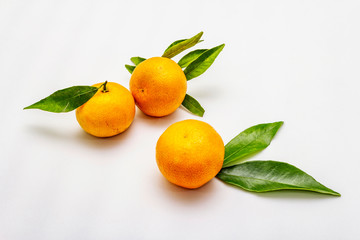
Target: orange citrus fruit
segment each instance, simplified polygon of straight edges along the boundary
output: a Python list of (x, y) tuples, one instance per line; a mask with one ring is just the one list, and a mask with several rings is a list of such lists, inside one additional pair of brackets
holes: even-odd
[(130, 81), (130, 90), (139, 109), (149, 116), (160, 117), (168, 115), (174, 112), (181, 104), (185, 97), (187, 88), (187, 81), (184, 73), (179, 65), (171, 59), (163, 57), (153, 57), (141, 62), (135, 69), (132, 74)]
[[(131, 124), (135, 115), (135, 102), (130, 92), (126, 88), (119, 84), (112, 82), (106, 82), (106, 90), (102, 86), (93, 97), (83, 105), (76, 109), (76, 118), (82, 128), (88, 133), (97, 137), (110, 137), (118, 134), (126, 130)], [(99, 83), (92, 86), (99, 87), (104, 83)]]
[(168, 181), (182, 187), (192, 189), (202, 186), (216, 176), (221, 169), (223, 164), (225, 148), (221, 136), (208, 124), (204, 122), (196, 120), (185, 120), (176, 123), (167, 128), (164, 133), (160, 136), (156, 146), (156, 160), (160, 171)]

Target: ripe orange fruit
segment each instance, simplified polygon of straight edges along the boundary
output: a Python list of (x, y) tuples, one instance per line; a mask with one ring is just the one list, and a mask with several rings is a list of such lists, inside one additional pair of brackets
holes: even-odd
[(179, 65), (171, 59), (163, 57), (153, 57), (141, 62), (135, 69), (132, 74), (130, 81), (130, 90), (139, 109), (149, 116), (160, 117), (168, 115), (174, 112), (181, 104), (185, 97), (187, 88), (187, 81), (184, 73)]
[[(130, 92), (126, 88), (119, 84), (112, 82), (107, 82), (106, 87), (106, 92), (102, 86), (93, 97), (87, 102), (78, 108), (76, 110), (76, 118), (81, 127), (88, 133), (97, 137), (110, 137), (118, 134), (126, 130), (131, 124), (135, 115), (135, 102)], [(100, 87), (103, 83), (99, 83), (92, 86), (96, 87)]]
[(156, 146), (156, 159), (159, 169), (167, 180), (181, 187), (192, 189), (200, 187), (215, 177), (222, 167), (224, 158), (225, 149), (223, 141), (220, 135), (208, 124), (204, 122), (196, 120), (186, 120), (175, 123), (168, 128), (164, 132), (160, 137)]

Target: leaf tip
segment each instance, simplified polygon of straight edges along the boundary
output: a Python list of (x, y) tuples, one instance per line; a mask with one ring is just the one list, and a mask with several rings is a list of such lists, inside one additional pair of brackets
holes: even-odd
[(135, 66), (130, 66), (132, 65), (125, 64), (125, 68), (129, 71), (130, 74), (132, 74), (135, 68)]
[(341, 194), (333, 190), (329, 189), (331, 191), (327, 194), (330, 194), (337, 197), (341, 197)]
[(278, 130), (284, 123), (284, 121), (278, 121), (276, 122), (270, 123), (271, 125), (275, 125)]
[(279, 124), (281, 127), (284, 123), (284, 121), (279, 121), (275, 123)]
[(203, 111), (202, 111), (197, 114), (194, 114), (200, 117), (203, 117), (205, 112), (204, 108)]
[(221, 51), (222, 51), (225, 46), (225, 43), (221, 44), (215, 47), (216, 48), (218, 48), (220, 52)]
[(23, 110), (32, 109), (37, 108), (33, 106), (36, 104), (31, 104), (33, 105), (30, 105), (26, 107), (23, 108)]

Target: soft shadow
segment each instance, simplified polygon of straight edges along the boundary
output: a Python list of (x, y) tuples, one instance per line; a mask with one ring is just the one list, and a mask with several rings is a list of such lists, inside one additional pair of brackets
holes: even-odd
[(136, 123), (133, 122), (128, 129), (121, 133), (117, 135), (110, 137), (104, 137), (104, 138), (92, 136), (81, 129), (79, 129), (76, 133), (75, 137), (80, 141), (77, 141), (92, 148), (110, 148), (118, 146), (128, 138), (134, 132), (134, 128), (136, 124)]
[(187, 93), (197, 99), (215, 99), (217, 96), (222, 95), (223, 95), (222, 88), (221, 88), (214, 86), (207, 86), (206, 88), (196, 89), (190, 89), (192, 90)]
[(171, 183), (168, 181), (163, 177), (159, 175), (157, 178), (158, 183), (160, 191), (163, 191), (164, 195), (170, 198), (174, 201), (186, 204), (198, 202), (202, 202), (204, 199), (209, 198), (210, 195), (215, 193), (215, 183), (213, 179), (201, 187), (196, 189), (189, 189), (183, 188)]
[(36, 125), (29, 125), (26, 127), (27, 131), (31, 131), (34, 134), (42, 135), (47, 138), (54, 140), (71, 141), (75, 141), (78, 143), (86, 145), (92, 148), (111, 148), (119, 145), (123, 141), (130, 135), (131, 135), (136, 124), (135, 120), (126, 131), (115, 136), (111, 137), (102, 138), (93, 136), (87, 133), (79, 127), (76, 131), (64, 131), (60, 129), (55, 128), (52, 126), (46, 127), (48, 126)]
[(141, 121), (147, 125), (148, 125), (151, 127), (159, 127), (163, 128), (164, 126), (168, 126), (177, 121), (179, 121), (181, 113), (178, 108), (176, 111), (169, 115), (162, 117), (152, 117), (145, 114), (141, 111), (137, 111), (135, 118), (136, 118)]
[(28, 131), (29, 131), (35, 134), (43, 135), (44, 136), (48, 138), (57, 139), (64, 139), (69, 138), (73, 135), (65, 131), (61, 131), (61, 130), (52, 126), (53, 127), (48, 127), (41, 125), (28, 125), (25, 127), (27, 132)]

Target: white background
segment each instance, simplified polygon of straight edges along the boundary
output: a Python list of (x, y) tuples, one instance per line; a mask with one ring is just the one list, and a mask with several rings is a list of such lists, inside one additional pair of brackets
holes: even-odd
[[(0, 216), (0, 240), (45, 239), (260, 239), (360, 239), (359, 123), (360, 37), (360, 1), (265, 1), (20, 1), (0, 0), (0, 61), (1, 99)], [(197, 99), (207, 111), (203, 120), (211, 124), (227, 142), (244, 129), (256, 124), (284, 120), (284, 124), (268, 149), (254, 156), (253, 160), (274, 160), (288, 162), (307, 172), (328, 187), (343, 194), (341, 198), (307, 192), (286, 191), (261, 194), (250, 193), (227, 185), (215, 178), (198, 190), (186, 190), (168, 183), (158, 171), (155, 160), (155, 145), (158, 138), (169, 125), (178, 121), (191, 118), (200, 119), (181, 109), (166, 118), (149, 118), (138, 110), (131, 128), (120, 136), (104, 139), (95, 138), (83, 132), (76, 121), (74, 113), (58, 114), (22, 109), (57, 90), (75, 85), (89, 85), (107, 80), (117, 82), (127, 87), (130, 75), (124, 67), (132, 56), (152, 57), (161, 55), (164, 49), (174, 40), (190, 37), (204, 30), (203, 42), (197, 48), (208, 48), (225, 43), (225, 48), (210, 69), (200, 77), (188, 82), (188, 93)]]

